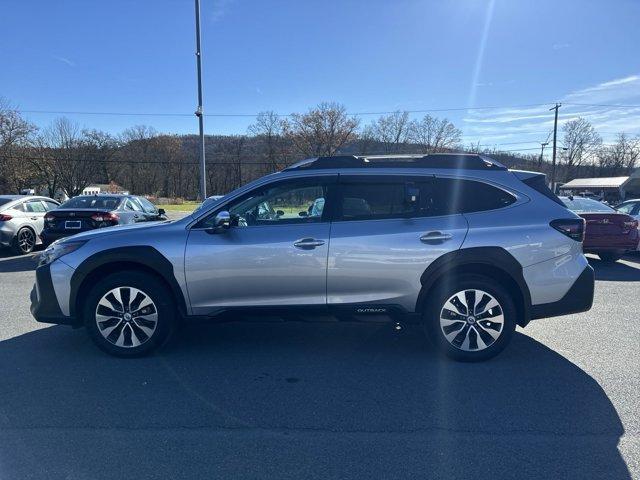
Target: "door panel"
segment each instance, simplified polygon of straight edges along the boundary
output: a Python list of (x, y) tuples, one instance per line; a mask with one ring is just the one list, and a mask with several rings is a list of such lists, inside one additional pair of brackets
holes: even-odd
[[(310, 224), (242, 227), (233, 227), (221, 233), (212, 234), (200, 229), (192, 229), (189, 234), (185, 257), (185, 272), (193, 314), (205, 315), (223, 306), (325, 305), (326, 301), (326, 272), (330, 223), (308, 223)], [(306, 239), (313, 239), (318, 243), (304, 242), (298, 246), (293, 245)]]
[(327, 275), (327, 304), (354, 303), (377, 303), (401, 305), (409, 311), (414, 311), (420, 286), (420, 277), (432, 261), (446, 253), (460, 248), (467, 232), (467, 222), (463, 215), (451, 215), (439, 217), (351, 221), (336, 222), (332, 226)]
[(44, 227), (44, 216), (47, 210), (45, 205), (42, 201), (38, 200), (29, 200), (24, 203), (24, 208), (25, 212), (24, 214), (28, 220), (29, 225), (33, 227), (37, 236), (41, 233)]
[[(337, 180), (337, 176), (325, 176), (287, 179), (269, 183), (228, 201), (192, 228), (189, 234), (185, 254), (185, 274), (193, 314), (205, 315), (221, 307), (246, 306), (326, 305), (326, 274), (330, 227), (329, 218), (332, 186)], [(226, 229), (215, 228), (215, 215), (221, 211), (229, 211), (231, 226)]]

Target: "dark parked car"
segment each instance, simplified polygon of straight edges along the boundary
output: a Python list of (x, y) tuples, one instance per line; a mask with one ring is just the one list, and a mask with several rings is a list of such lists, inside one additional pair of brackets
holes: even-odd
[(53, 211), (47, 213), (44, 218), (44, 228), (41, 234), (43, 244), (48, 245), (58, 239), (89, 230), (119, 225), (132, 224), (138, 222), (165, 220), (165, 213), (163, 209), (159, 209), (144, 197), (128, 195), (106, 194), (85, 195), (72, 198)]
[(583, 245), (583, 252), (597, 254), (603, 261), (612, 262), (619, 260), (627, 251), (636, 250), (639, 242), (638, 223), (632, 216), (618, 212), (614, 209), (600, 202), (588, 198), (576, 197), (560, 197), (568, 208), (585, 219), (586, 223), (585, 237)]

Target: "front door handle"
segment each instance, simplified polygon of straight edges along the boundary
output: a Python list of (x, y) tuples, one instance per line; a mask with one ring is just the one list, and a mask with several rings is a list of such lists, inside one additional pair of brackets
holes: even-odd
[(420, 237), (420, 241), (424, 243), (439, 243), (448, 240), (452, 239), (452, 234), (439, 231), (433, 231), (425, 234)]
[(36, 220), (39, 218), (36, 216), (34, 216), (29, 218), (32, 220)]
[(307, 250), (314, 249), (325, 244), (325, 241), (312, 238), (304, 238), (296, 241), (293, 245), (297, 248)]

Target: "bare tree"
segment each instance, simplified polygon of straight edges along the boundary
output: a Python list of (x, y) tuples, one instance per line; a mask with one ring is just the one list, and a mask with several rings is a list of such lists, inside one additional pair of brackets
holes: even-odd
[(563, 138), (562, 142), (563, 150), (559, 158), (560, 164), (564, 166), (565, 172), (565, 178), (572, 178), (577, 168), (588, 162), (599, 148), (602, 142), (600, 135), (596, 132), (592, 125), (584, 118), (578, 118), (564, 124), (562, 128), (563, 134)]
[(91, 156), (97, 164), (99, 170), (99, 174), (107, 185), (113, 180), (110, 167), (114, 156), (117, 152), (120, 145), (117, 139), (108, 133), (94, 129), (87, 129), (82, 132), (83, 141), (87, 154)]
[(381, 116), (364, 129), (363, 136), (382, 146), (384, 153), (398, 153), (402, 145), (407, 143), (410, 139), (412, 126), (409, 120), (409, 113), (397, 111), (390, 114)]
[(264, 173), (276, 171), (285, 167), (289, 162), (287, 161), (290, 154), (289, 142), (285, 139), (285, 124), (281, 118), (273, 111), (266, 111), (259, 113), (254, 124), (248, 126), (248, 133), (256, 138), (258, 144), (256, 149), (259, 153), (255, 158), (261, 158), (265, 163), (262, 170)]
[(99, 170), (99, 165), (89, 148), (86, 140), (83, 136), (77, 123), (73, 122), (67, 118), (62, 117), (55, 120), (44, 132), (42, 139), (50, 160), (53, 173), (58, 178), (58, 184), (68, 196), (72, 197), (80, 194), (93, 180)]
[(283, 123), (286, 137), (290, 140), (298, 152), (306, 156), (327, 156), (334, 155), (345, 144), (355, 139), (356, 135), (355, 131), (359, 123), (356, 118), (348, 116), (343, 105), (335, 103), (322, 103), (303, 114), (292, 114), (291, 119)]
[[(119, 140), (122, 144), (122, 146), (117, 153), (116, 159), (121, 160), (110, 169), (110, 178), (116, 178), (120, 179), (120, 183), (129, 190), (135, 193), (142, 193), (142, 180), (148, 181), (150, 176), (155, 177), (158, 173), (158, 168), (151, 172), (149, 167), (156, 165), (151, 153), (150, 144), (149, 140), (157, 136), (157, 132), (151, 127), (143, 125), (136, 125), (123, 131)], [(158, 193), (156, 192), (144, 192), (145, 193)], [(153, 177), (152, 183), (156, 183)]]
[(426, 114), (421, 120), (413, 121), (411, 127), (411, 140), (421, 146), (422, 150), (426, 153), (440, 152), (450, 150), (458, 147), (462, 134), (460, 130), (453, 125), (449, 120), (436, 118)]
[(630, 138), (626, 133), (622, 133), (617, 136), (616, 142), (610, 145), (602, 146), (598, 151), (597, 155), (600, 168), (607, 171), (611, 174), (618, 175), (629, 175), (634, 169), (640, 156), (640, 137)]
[(0, 189), (5, 182), (5, 187), (17, 192), (29, 184), (34, 172), (30, 168), (30, 163), (23, 161), (21, 157), (25, 156), (26, 147), (30, 145), (32, 136), (38, 130), (34, 125), (22, 118), (19, 112), (6, 100), (0, 97)]

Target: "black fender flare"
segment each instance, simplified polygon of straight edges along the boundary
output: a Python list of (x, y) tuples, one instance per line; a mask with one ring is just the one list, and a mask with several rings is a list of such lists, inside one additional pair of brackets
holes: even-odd
[(98, 252), (86, 258), (76, 269), (71, 278), (70, 285), (70, 314), (74, 317), (79, 292), (84, 286), (85, 280), (97, 270), (106, 267), (112, 266), (114, 271), (118, 271), (118, 266), (136, 265), (161, 277), (173, 293), (179, 313), (184, 317), (187, 313), (186, 302), (182, 291), (175, 277), (172, 263), (153, 246), (128, 246), (109, 249)]
[(501, 247), (471, 247), (450, 252), (439, 257), (426, 268), (420, 278), (421, 288), (416, 304), (416, 312), (422, 312), (428, 296), (438, 281), (452, 271), (464, 269), (474, 269), (478, 273), (482, 273), (483, 268), (493, 273), (498, 271), (509, 279), (510, 286), (516, 288), (521, 297), (518, 325), (524, 326), (531, 320), (531, 297), (529, 289), (524, 279), (522, 266), (508, 251)]

